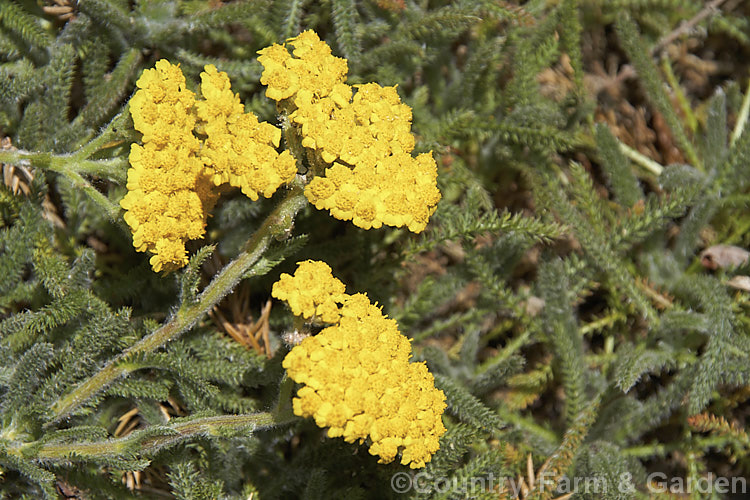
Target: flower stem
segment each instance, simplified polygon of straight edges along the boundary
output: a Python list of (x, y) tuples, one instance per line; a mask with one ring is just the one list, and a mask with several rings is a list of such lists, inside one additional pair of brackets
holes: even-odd
[(282, 238), (290, 232), (296, 213), (307, 203), (302, 191), (301, 183), (295, 182), (287, 196), (266, 219), (263, 224), (248, 241), (244, 251), (225, 267), (203, 291), (194, 303), (183, 304), (177, 312), (169, 321), (110, 361), (98, 372), (78, 385), (74, 390), (56, 401), (52, 406), (52, 423), (66, 416), (117, 379), (138, 367), (128, 364), (128, 359), (135, 355), (151, 352), (177, 337), (190, 328), (209, 310), (231, 291), (249, 269), (258, 261), (274, 238)]
[[(0, 151), (0, 162), (18, 166), (37, 168), (54, 172), (65, 178), (76, 188), (84, 192), (107, 216), (111, 220), (115, 221), (119, 218), (120, 207), (91, 185), (81, 174), (94, 174), (121, 182), (125, 180), (126, 162), (120, 159), (96, 160), (81, 159), (78, 155), (55, 155), (45, 152), (29, 152), (21, 150)], [(124, 224), (120, 224), (125, 228)]]
[(635, 150), (620, 142), (619, 146), (624, 155), (656, 176), (660, 176), (664, 169), (664, 167), (658, 163)]
[(735, 143), (744, 132), (750, 110), (750, 81), (748, 85), (735, 126), (731, 135), (730, 143), (730, 147), (733, 147)]
[(15, 448), (9, 448), (8, 452), (28, 459), (41, 460), (47, 463), (52, 463), (60, 461), (69, 462), (72, 456), (79, 460), (117, 458), (135, 451), (138, 457), (147, 457), (165, 448), (197, 436), (215, 435), (226, 436), (234, 434), (249, 434), (257, 430), (285, 423), (283, 418), (278, 418), (270, 413), (255, 413), (257, 414), (224, 415), (196, 418), (180, 419), (156, 429), (149, 428), (134, 432), (126, 437), (88, 442), (54, 442), (42, 444), (34, 443), (27, 443)]
[(75, 188), (84, 192), (106, 215), (112, 221), (117, 222), (120, 228), (129, 232), (123, 221), (119, 217), (120, 209), (119, 205), (115, 204), (106, 196), (95, 188), (79, 173), (68, 169), (58, 171), (58, 173), (70, 182)]
[(290, 420), (295, 418), (292, 405), (292, 392), (294, 388), (294, 381), (286, 375), (285, 375), (282, 380), (279, 387), (279, 398), (274, 413), (278, 420)]
[[(84, 192), (113, 222), (119, 219), (120, 207), (95, 188), (82, 175), (96, 175), (122, 184), (126, 181), (127, 159), (118, 157), (96, 160), (89, 159), (94, 153), (117, 140), (122, 140), (123, 132), (128, 129), (127, 124), (129, 117), (129, 108), (127, 104), (123, 111), (112, 119), (103, 132), (74, 153), (61, 154), (57, 155), (47, 152), (32, 152), (21, 150), (0, 150), (0, 163), (26, 167), (31, 167), (54, 172), (64, 177), (76, 188)], [(128, 232), (127, 226), (121, 221), (120, 227)]]
[(30, 152), (22, 150), (5, 150), (0, 152), (0, 163), (4, 163), (18, 166), (38, 168), (42, 170), (47, 170), (64, 175), (68, 173), (94, 175), (112, 180), (119, 183), (124, 183), (126, 178), (127, 160), (119, 157), (99, 160), (91, 160), (77, 154), (72, 155), (68, 154), (56, 155), (46, 152)]
[(101, 133), (78, 150), (72, 156), (79, 160), (88, 159), (95, 152), (105, 147), (114, 140), (121, 140), (128, 131), (132, 131), (132, 124), (129, 124), (130, 117), (129, 106), (129, 100), (122, 111), (112, 119), (106, 127)]

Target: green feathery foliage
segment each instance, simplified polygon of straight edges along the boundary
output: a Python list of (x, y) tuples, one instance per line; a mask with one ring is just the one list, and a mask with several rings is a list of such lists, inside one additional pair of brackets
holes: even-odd
[(637, 31), (637, 27), (631, 19), (625, 15), (618, 18), (616, 25), (620, 41), (639, 75), (639, 79), (645, 87), (647, 94), (652, 101), (658, 112), (663, 115), (676, 141), (694, 167), (702, 170), (703, 168), (691, 142), (687, 138), (684, 127), (677, 115), (664, 89), (664, 85), (659, 76), (659, 71), (642, 42)]
[[(750, 269), (744, 249), (750, 248), (750, 95), (742, 55), (750, 49), (748, 9), (740, 3), (691, 0), (540, 1), (264, 0), (46, 1), (0, 1), (0, 463), (0, 495), (4, 498), (358, 498), (554, 498), (574, 491), (579, 499), (649, 498), (649, 473), (666, 470), (685, 481), (720, 475), (742, 478), (750, 476), (750, 439), (743, 426), (750, 394)], [(257, 51), (312, 28), (349, 66), (348, 83), (392, 85), (411, 110), (416, 153), (433, 152), (442, 199), (422, 235), (391, 227), (364, 231), (312, 208), (301, 193), (313, 165), (300, 154), (299, 177), (271, 199), (254, 202), (228, 189), (210, 215), (204, 239), (188, 243), (189, 265), (171, 274), (153, 273), (147, 254), (137, 253), (119, 202), (126, 193), (129, 148), (141, 139), (130, 118), (129, 104), (138, 76), (162, 57), (180, 66), (194, 92), (205, 64), (227, 73), (247, 110), (286, 130), (290, 120), (265, 94)], [(294, 384), (281, 365), (291, 345), (323, 326), (306, 327), (270, 296), (273, 283), (304, 259), (325, 260), (351, 293), (366, 292), (411, 340), (414, 362), (425, 362), (447, 400), (440, 448), (423, 470), (378, 463), (365, 442), (347, 443), (293, 413)], [(407, 479), (409, 488), (399, 492), (395, 478)]]

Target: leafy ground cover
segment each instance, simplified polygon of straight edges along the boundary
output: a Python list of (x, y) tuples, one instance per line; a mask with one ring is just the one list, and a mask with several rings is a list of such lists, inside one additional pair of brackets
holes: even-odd
[[(750, 438), (745, 430), (750, 406), (750, 263), (750, 196), (750, 86), (750, 6), (740, 0), (372, 1), (5, 0), (0, 5), (0, 164), (0, 490), (5, 498), (663, 498), (744, 498), (748, 490)], [(425, 363), (446, 404), (439, 450), (416, 469), (371, 454), (377, 435), (351, 444), (302, 417), (291, 401), (300, 388), (286, 374), (284, 359), (294, 346), (339, 318), (311, 324), (271, 294), (275, 283), (305, 260), (325, 261), (350, 295), (366, 293), (411, 341), (412, 362)], [(200, 238), (186, 241), (188, 264), (155, 271), (150, 262), (156, 247), (138, 253), (121, 202), (130, 188), (131, 145), (149, 143), (130, 111), (137, 80), (162, 58), (179, 67), (188, 90), (198, 94), (207, 64), (224, 73), (240, 103), (227, 117), (251, 113), (281, 131), (267, 142), (294, 155), (298, 169), (293, 181), (255, 201), (228, 173), (220, 184)], [(435, 158), (440, 198), (426, 225), (393, 216), (381, 227), (307, 202), (304, 185), (323, 176), (335, 155), (301, 132), (305, 118), (274, 85), (257, 51), (313, 30), (347, 66), (347, 85), (396, 86), (389, 109), (411, 109), (411, 129), (399, 122), (399, 135), (414, 134), (413, 158)], [(213, 117), (196, 129), (206, 146)], [(339, 96), (330, 109), (345, 109), (350, 102)], [(316, 93), (305, 104), (312, 108), (326, 97)]]

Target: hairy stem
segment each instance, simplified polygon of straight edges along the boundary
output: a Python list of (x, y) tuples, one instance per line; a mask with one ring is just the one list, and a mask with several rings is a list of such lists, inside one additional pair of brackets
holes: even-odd
[(76, 188), (84, 192), (106, 215), (111, 221), (115, 221), (121, 229), (130, 232), (122, 219), (119, 218), (120, 210), (120, 206), (114, 203), (106, 196), (91, 185), (85, 178), (75, 171), (69, 170), (63, 170), (58, 173), (64, 177)]
[(80, 383), (73, 391), (61, 398), (52, 405), (52, 421), (56, 421), (68, 415), (82, 404), (120, 377), (136, 368), (126, 362), (131, 356), (151, 352), (177, 337), (190, 328), (227, 294), (232, 290), (246, 272), (258, 261), (274, 238), (282, 238), (290, 231), (296, 214), (306, 203), (300, 182), (296, 182), (287, 196), (266, 219), (263, 224), (248, 241), (244, 251), (225, 267), (203, 291), (194, 303), (183, 304), (174, 316), (169, 321), (110, 361), (94, 375)]
[(244, 432), (251, 433), (257, 430), (285, 423), (289, 417), (280, 418), (270, 413), (257, 413), (255, 414), (227, 415), (214, 416), (178, 421), (160, 428), (161, 434), (156, 434), (150, 429), (136, 431), (126, 437), (88, 442), (47, 443), (40, 445), (28, 443), (16, 448), (8, 448), (9, 453), (23, 456), (28, 459), (41, 460), (47, 463), (59, 461), (69, 462), (73, 456), (81, 460), (116, 458), (136, 449), (139, 456), (149, 456), (164, 448), (198, 436), (215, 435), (229, 436), (234, 432)]
[[(21, 150), (0, 151), (0, 163), (4, 163), (24, 167), (32, 167), (55, 172), (71, 182), (74, 187), (84, 192), (107, 216), (111, 220), (115, 221), (119, 219), (120, 207), (95, 188), (81, 174), (90, 174), (97, 175), (120, 182), (124, 182), (127, 162), (123, 159), (93, 160), (85, 159), (77, 154), (54, 155), (47, 152), (29, 152)], [(128, 229), (124, 224), (120, 224), (123, 228)]]

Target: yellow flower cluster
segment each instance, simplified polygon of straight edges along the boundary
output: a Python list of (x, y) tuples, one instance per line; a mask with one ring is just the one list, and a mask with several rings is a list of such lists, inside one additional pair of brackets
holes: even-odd
[(386, 157), (373, 166), (358, 165), (351, 169), (337, 162), (327, 169), (325, 177), (316, 177), (306, 186), (305, 195), (311, 203), (319, 209), (328, 209), (333, 217), (343, 220), (351, 220), (355, 225), (364, 229), (379, 228), (384, 224), (396, 227), (406, 226), (412, 232), (420, 232), (424, 229), (440, 198), (440, 193), (436, 186), (436, 166), (431, 154), (421, 154), (415, 158), (406, 153), (398, 153)]
[(376, 83), (351, 86), (339, 82), (328, 97), (316, 98), (309, 92), (299, 92), (295, 99), (296, 110), (291, 114), (292, 121), (300, 126), (303, 137), (303, 146), (318, 150), (323, 160), (328, 163), (339, 160), (350, 165), (374, 166), (377, 161), (397, 153), (411, 153), (416, 142), (411, 132), (412, 111), (409, 107), (401, 102), (395, 87), (382, 87)]
[(258, 61), (265, 67), (261, 77), (261, 83), (267, 86), (266, 96), (276, 101), (284, 100), (301, 92), (311, 94), (318, 98), (327, 96), (333, 89), (335, 85), (345, 80), (348, 69), (346, 60), (332, 55), (330, 47), (326, 43), (321, 41), (315, 32), (308, 30), (287, 42), (294, 48), (292, 57), (284, 46), (277, 44), (272, 45), (259, 51)]
[(274, 45), (260, 51), (259, 61), (265, 67), (261, 82), (268, 85), (267, 96), (290, 105), (290, 119), (299, 129), (303, 138), (302, 145), (317, 152), (323, 161), (333, 165), (325, 170), (325, 177), (316, 177), (306, 186), (305, 195), (316, 208), (329, 210), (332, 216), (342, 220), (352, 220), (354, 224), (365, 229), (378, 228), (384, 224), (397, 227), (405, 226), (413, 232), (422, 232), (441, 195), (436, 185), (437, 169), (431, 153), (422, 154), (415, 158), (411, 156), (415, 143), (411, 130), (412, 110), (401, 102), (395, 87), (382, 87), (375, 83), (347, 86), (345, 60), (332, 56), (329, 46), (312, 31), (307, 31), (287, 42), (294, 48), (292, 57), (283, 45)]
[(279, 280), (273, 285), (272, 296), (276, 298), (287, 302), (295, 316), (301, 316), (307, 319), (314, 317), (326, 323), (336, 323), (340, 317), (338, 306), (345, 296), (345, 285), (333, 276), (331, 268), (323, 262), (309, 260), (298, 263), (298, 267), (293, 276), (285, 273), (281, 275)]
[[(328, 429), (328, 437), (342, 437), (348, 442), (371, 440), (370, 453), (380, 457), (379, 463), (391, 463), (401, 452), (401, 463), (412, 468), (423, 468), (439, 448), (439, 439), (446, 430), (440, 418), (446, 406), (444, 393), (434, 387), (434, 379), (424, 363), (410, 363), (411, 351), (410, 341), (399, 332), (396, 322), (384, 316), (379, 308), (372, 304), (365, 294), (345, 295), (339, 281), (329, 276), (330, 269), (327, 265), (308, 261), (300, 264), (294, 277), (285, 277), (283, 288), (287, 297), (296, 283), (298, 295), (308, 293), (320, 304), (331, 300), (340, 304), (337, 323), (306, 339), (292, 349), (282, 363), (292, 379), (303, 385), (293, 402), (295, 415), (313, 418), (318, 426)], [(304, 287), (311, 276), (310, 269), (314, 266), (325, 276), (323, 288), (310, 290)], [(333, 297), (324, 296), (327, 286), (334, 290)], [(305, 277), (295, 281), (300, 269)], [(273, 296), (278, 296), (274, 285)], [(331, 287), (332, 278), (337, 284)]]
[(179, 68), (162, 59), (154, 69), (146, 69), (136, 84), (139, 89), (131, 100), (130, 107), (135, 128), (143, 134), (143, 146), (134, 143), (131, 147), (127, 186), (128, 192), (120, 204), (127, 211), (124, 218), (133, 231), (133, 244), (137, 251), (154, 253), (149, 262), (155, 271), (169, 271), (184, 266), (187, 262), (185, 242), (203, 236), (207, 214), (216, 199), (210, 189), (210, 180), (203, 173), (204, 165), (198, 156), (200, 141), (192, 133), (196, 119), (192, 111), (195, 100), (194, 94), (185, 87), (185, 79)]
[(201, 92), (205, 100), (196, 103), (197, 115), (204, 125), (203, 130), (207, 136), (201, 151), (201, 158), (207, 166), (207, 171), (217, 186), (226, 183), (241, 189), (244, 194), (254, 201), (258, 199), (258, 193), (269, 198), (282, 184), (291, 180), (297, 172), (296, 161), (289, 151), (277, 152), (281, 136), (281, 130), (268, 123), (260, 123), (253, 113), (244, 113), (244, 108), (238, 96), (231, 91), (229, 78), (226, 73), (220, 72), (212, 65), (207, 65), (201, 76)]
[[(186, 88), (184, 76), (179, 67), (160, 59), (154, 69), (146, 69), (136, 83), (138, 90), (129, 103), (135, 129), (143, 134), (142, 145), (132, 144), (126, 196), (120, 202), (126, 211), (125, 220), (133, 231), (133, 242), (136, 249), (153, 253), (150, 262), (154, 271), (170, 271), (184, 266), (188, 261), (185, 243), (203, 236), (208, 213), (219, 196), (214, 187), (226, 183), (239, 188), (251, 199), (257, 200), (259, 193), (268, 198), (283, 183), (291, 181), (296, 173), (296, 162), (289, 152), (276, 153), (281, 134), (279, 129), (267, 123), (260, 123), (253, 113), (245, 113), (237, 95), (232, 93), (227, 75), (209, 64), (201, 75), (201, 90), (204, 100), (196, 101), (195, 94)], [(196, 134), (207, 137), (204, 142)]]

